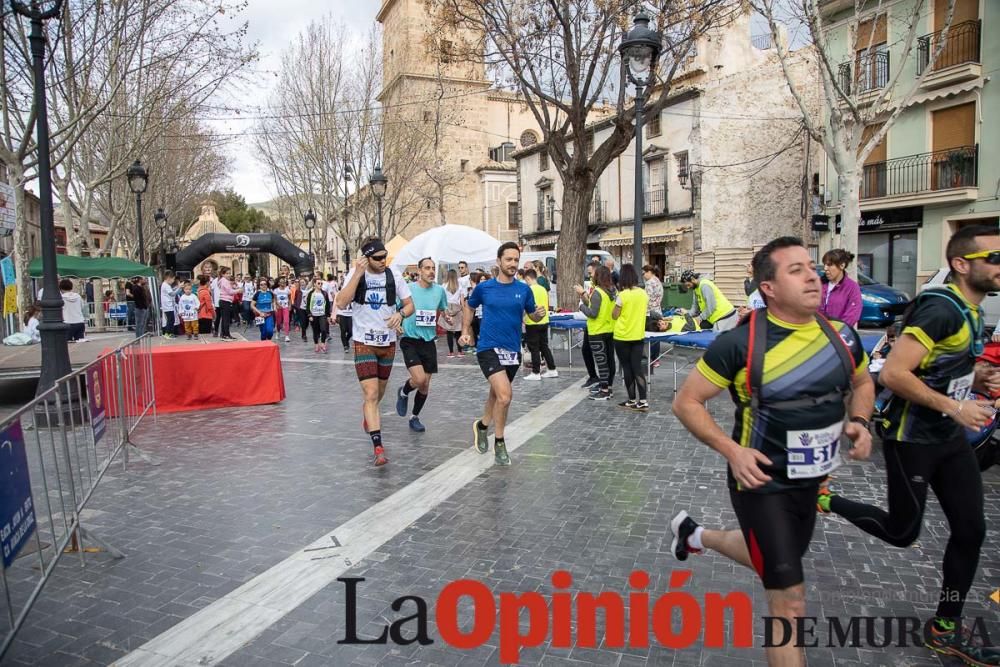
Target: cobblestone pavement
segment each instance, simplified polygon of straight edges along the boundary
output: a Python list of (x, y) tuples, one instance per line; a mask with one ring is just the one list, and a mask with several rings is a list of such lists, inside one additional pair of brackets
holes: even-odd
[[(333, 339), (329, 355), (313, 355), (311, 344), (281, 343), (288, 399), (280, 405), (163, 416), (140, 431), (137, 443), (163, 462), (156, 467), (137, 462), (125, 473), (115, 467), (94, 496), (83, 522), (129, 556), (116, 562), (104, 554), (88, 555), (85, 569), (73, 558), (63, 559), (3, 665), (104, 665), (120, 659), (447, 461), (468, 451), (470, 422), (479, 410), (487, 388), (473, 357), (447, 361), (440, 341), (442, 368), (422, 417), (428, 432), (414, 435), (394, 412), (390, 395), (383, 406), (383, 430), (391, 465), (379, 470), (370, 465), (371, 446), (360, 427), (360, 397), (350, 359)], [(392, 621), (413, 613), (412, 601), (396, 612), (390, 605), (402, 595), (420, 596), (428, 602), (430, 645), (338, 645), (345, 635), (345, 586), (339, 582), (329, 584), (221, 662), (225, 665), (486, 665), (499, 663), (497, 633), (475, 650), (450, 649), (437, 635), (434, 602), (445, 584), (458, 579), (478, 579), (496, 594), (536, 591), (550, 599), (554, 570), (570, 571), (575, 592), (628, 594), (632, 570), (649, 572), (651, 599), (668, 592), (670, 571), (680, 569), (669, 553), (669, 520), (676, 510), (686, 509), (707, 525), (735, 527), (721, 459), (689, 436), (669, 411), (669, 380), (660, 372), (651, 392), (652, 411), (644, 416), (582, 399), (512, 454), (513, 467), (487, 469), (348, 570), (345, 577), (365, 577), (357, 592), (358, 635), (374, 638)], [(930, 616), (948, 527), (936, 502), (931, 499), (920, 542), (908, 549), (891, 548), (836, 518), (820, 517), (806, 565), (810, 615), (821, 617), (816, 636), (824, 647), (829, 636), (823, 618), (859, 616)], [(703, 649), (629, 648), (554, 648), (547, 640), (520, 653), (522, 665), (764, 665), (763, 649)], [(988, 534), (967, 615), (983, 617), (995, 643), (1000, 643), (1000, 607), (987, 598), (1000, 584), (1000, 473), (986, 474)], [(693, 574), (683, 589), (701, 602), (707, 592), (743, 591), (754, 600), (754, 644), (760, 647), (764, 596), (754, 574), (712, 553), (684, 563)], [(920, 648), (811, 648), (809, 665), (958, 665)], [(885, 487), (880, 452), (872, 462), (840, 468), (835, 485), (849, 496), (884, 504)], [(516, 380), (512, 421), (583, 379), (579, 366), (538, 384)], [(721, 423), (731, 424), (731, 405), (720, 399), (709, 406)], [(467, 599), (460, 606), (459, 623), (464, 632), (473, 627)], [(391, 390), (403, 383), (405, 368), (394, 367)]]

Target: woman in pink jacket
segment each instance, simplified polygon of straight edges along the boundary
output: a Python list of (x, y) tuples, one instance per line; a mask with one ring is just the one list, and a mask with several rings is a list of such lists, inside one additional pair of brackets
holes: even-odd
[(857, 327), (862, 311), (862, 298), (860, 286), (846, 274), (846, 270), (855, 256), (844, 249), (834, 249), (825, 253), (822, 258), (825, 274), (828, 281), (824, 286), (822, 303), (819, 312), (830, 319), (837, 319), (853, 327)]
[(232, 308), (234, 297), (238, 289), (234, 286), (229, 277), (230, 269), (226, 267), (221, 267), (219, 281), (219, 303), (221, 314), (221, 334), (220, 338), (226, 340), (233, 340), (230, 331), (230, 326), (232, 318)]

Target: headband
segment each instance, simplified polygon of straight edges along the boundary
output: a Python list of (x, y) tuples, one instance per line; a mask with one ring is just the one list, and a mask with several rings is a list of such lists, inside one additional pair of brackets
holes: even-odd
[(387, 250), (381, 240), (377, 239), (370, 242), (361, 248), (362, 254), (366, 257), (370, 257), (376, 253)]

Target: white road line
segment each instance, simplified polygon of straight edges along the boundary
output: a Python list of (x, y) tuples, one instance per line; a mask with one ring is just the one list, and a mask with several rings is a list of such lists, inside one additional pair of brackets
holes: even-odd
[[(228, 657), (291, 611), (328, 585), (493, 465), (492, 454), (480, 455), (474, 449), (470, 448), (454, 457), (251, 580), (234, 591), (192, 615), (113, 664), (120, 666), (165, 667), (214, 665)], [(507, 426), (506, 433), (508, 450), (513, 452), (577, 404), (587, 393), (576, 386), (566, 389)], [(468, 425), (470, 440), (472, 424)]]

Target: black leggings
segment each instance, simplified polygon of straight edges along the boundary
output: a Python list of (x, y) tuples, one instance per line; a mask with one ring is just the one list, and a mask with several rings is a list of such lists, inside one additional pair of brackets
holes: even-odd
[(595, 369), (593, 377), (597, 377), (600, 381), (600, 389), (607, 389), (613, 384), (616, 371), (614, 344), (612, 332), (603, 334), (587, 335), (591, 359), (591, 363)]
[(461, 335), (460, 332), (450, 331), (446, 331), (447, 342), (449, 353), (453, 353), (454, 351), (455, 345)]
[(324, 316), (319, 316), (312, 319), (310, 323), (312, 329), (314, 344), (326, 343), (329, 335), (329, 320)]
[(556, 367), (552, 353), (548, 343), (548, 324), (540, 325), (525, 325), (525, 341), (531, 356), (531, 367), (532, 373), (536, 374), (540, 373), (541, 356), (544, 356), (546, 364), (548, 370), (555, 370)]
[(338, 315), (337, 320), (339, 326), (340, 338), (343, 348), (347, 349), (352, 338), (353, 322), (353, 317), (351, 316)]
[(297, 319), (301, 330), (302, 340), (307, 341), (307, 334), (309, 327), (309, 311), (304, 308), (299, 308), (296, 313)]
[(474, 316), (472, 322), (472, 327), (474, 339), (474, 344), (477, 343), (480, 335), (481, 318)]
[(599, 377), (595, 362), (591, 345), (591, 339), (589, 334), (585, 328), (581, 347), (581, 351), (585, 366), (588, 373), (588, 379), (594, 379)]
[(644, 352), (645, 344), (643, 340), (625, 341), (615, 339), (613, 344), (623, 371), (625, 386), (630, 400), (635, 400), (638, 392), (638, 400), (647, 400), (647, 389), (646, 364)]
[(884, 441), (884, 453), (887, 472), (889, 512), (835, 495), (831, 499), (830, 510), (845, 518), (862, 530), (896, 547), (907, 547), (917, 539), (921, 530), (928, 485), (932, 488), (948, 521), (950, 533), (943, 559), (942, 588), (936, 615), (951, 618), (961, 616), (965, 599), (975, 576), (982, 544), (985, 538), (984, 500), (981, 474), (973, 450), (962, 436), (949, 441), (931, 445)]

